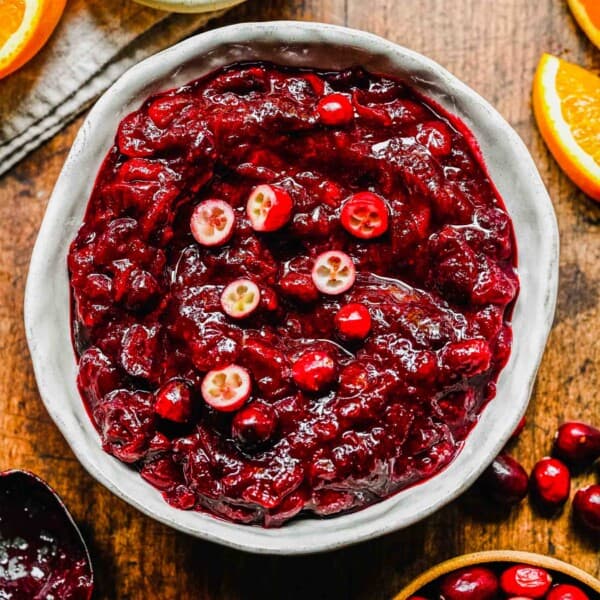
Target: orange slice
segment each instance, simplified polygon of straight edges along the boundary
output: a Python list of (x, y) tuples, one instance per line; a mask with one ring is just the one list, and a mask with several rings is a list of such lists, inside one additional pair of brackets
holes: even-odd
[(595, 200), (600, 201), (600, 77), (578, 66), (545, 53), (541, 59), (536, 72), (533, 88), (533, 105), (535, 117), (541, 134), (559, 165), (579, 188)]
[(575, 18), (579, 25), (594, 44), (600, 49), (600, 2), (597, 0), (567, 0), (570, 8)]
[(32, 58), (42, 47), (47, 41), (57, 24), (64, 9), (66, 0), (0, 0), (0, 78), (5, 77), (19, 68)]

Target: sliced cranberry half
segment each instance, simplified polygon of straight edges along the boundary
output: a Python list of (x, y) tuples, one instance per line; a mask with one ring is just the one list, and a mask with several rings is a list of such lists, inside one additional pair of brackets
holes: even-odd
[(349, 289), (354, 283), (356, 276), (356, 271), (351, 257), (340, 251), (329, 251), (321, 254), (316, 258), (312, 272), (312, 278), (315, 285), (320, 292), (331, 295), (335, 295), (343, 293)]
[(235, 220), (234, 212), (231, 206), (225, 201), (216, 199), (209, 199), (198, 204), (193, 211), (190, 222), (190, 226), (193, 237), (200, 244), (208, 247), (221, 245), (227, 242), (232, 236)]
[(333, 126), (348, 124), (354, 119), (354, 112), (352, 103), (349, 97), (340, 93), (332, 93), (322, 98), (317, 105), (317, 111), (321, 122), (326, 125)]
[(247, 215), (252, 228), (256, 231), (263, 232), (272, 232), (281, 228), (289, 221), (292, 211), (293, 205), (290, 195), (284, 190), (278, 187), (264, 184), (256, 187), (251, 193), (247, 202)]
[(341, 222), (343, 227), (351, 234), (356, 237), (363, 239), (371, 239), (380, 236), (387, 231), (389, 223), (389, 213), (388, 208), (384, 200), (376, 194), (369, 192), (361, 192), (354, 195), (347, 200), (343, 206), (341, 213)]
[(503, 592), (509, 596), (523, 596), (533, 599), (543, 598), (549, 590), (552, 583), (552, 578), (546, 570), (540, 567), (529, 565), (514, 565), (503, 572), (500, 578), (500, 586)]
[(548, 594), (546, 600), (589, 600), (589, 596), (580, 588), (570, 584), (558, 584), (553, 587)]
[(257, 307), (260, 301), (260, 292), (258, 287), (255, 283), (248, 279), (238, 279), (226, 286), (220, 298), (222, 308), (226, 314), (233, 318), (240, 319), (250, 315)]
[(341, 337), (347, 340), (360, 340), (365, 338), (370, 332), (372, 321), (369, 309), (364, 304), (358, 303), (350, 303), (341, 307), (335, 317), (335, 326)]
[(249, 373), (246, 369), (237, 365), (230, 365), (224, 368), (212, 370), (207, 373), (201, 385), (201, 392), (204, 399), (210, 406), (219, 411), (226, 412), (231, 412), (240, 408), (246, 401), (249, 397), (251, 392), (251, 381)]

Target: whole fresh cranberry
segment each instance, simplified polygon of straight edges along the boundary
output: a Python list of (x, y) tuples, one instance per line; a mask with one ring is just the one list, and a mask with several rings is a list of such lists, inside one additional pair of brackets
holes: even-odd
[(501, 453), (492, 463), (484, 473), (480, 480), (483, 488), (489, 496), (500, 503), (509, 505), (518, 503), (523, 500), (527, 494), (528, 488), (528, 477), (527, 473), (520, 463), (506, 453)]
[(293, 378), (297, 385), (303, 390), (310, 392), (318, 392), (324, 389), (333, 383), (337, 376), (337, 365), (331, 356), (325, 352), (317, 351), (311, 351), (303, 353), (298, 360), (294, 363), (292, 371)]
[(557, 506), (563, 504), (568, 499), (570, 491), (570, 473), (566, 465), (556, 458), (546, 457), (537, 462), (532, 471), (531, 478), (532, 487), (538, 499), (548, 505)]
[(595, 531), (600, 531), (600, 485), (594, 484), (578, 490), (573, 499), (573, 506), (574, 512), (578, 519), (587, 527)]
[(158, 390), (155, 408), (155, 412), (163, 418), (174, 422), (183, 423), (187, 421), (191, 416), (192, 412), (192, 405), (190, 389), (184, 381), (178, 380), (173, 380), (168, 382)]
[(490, 600), (495, 599), (498, 591), (498, 580), (494, 572), (485, 567), (476, 566), (474, 567), (469, 567), (455, 571), (445, 576), (442, 580), (440, 585), (441, 597), (445, 600)]
[(570, 462), (592, 462), (600, 457), (600, 430), (587, 424), (579, 422), (567, 422), (560, 426), (556, 434), (554, 442), (554, 451), (556, 455)]
[(500, 586), (503, 592), (509, 596), (522, 596), (533, 599), (543, 598), (549, 590), (552, 583), (552, 578), (546, 570), (540, 567), (520, 564), (510, 567), (503, 572), (500, 578)]
[(589, 600), (588, 595), (582, 590), (580, 588), (570, 584), (559, 584), (552, 587), (545, 600)]
[(335, 317), (335, 322), (336, 328), (342, 338), (348, 340), (360, 340), (365, 338), (370, 331), (372, 322), (369, 310), (364, 304), (358, 303), (350, 303), (341, 307)]
[(234, 416), (232, 424), (232, 434), (236, 438), (243, 444), (248, 445), (255, 445), (265, 443), (271, 439), (277, 426), (277, 417), (275, 411), (270, 405), (260, 402), (253, 402), (241, 410)]
[(317, 105), (317, 111), (321, 122), (327, 125), (333, 126), (346, 124), (352, 121), (354, 116), (353, 106), (349, 97), (340, 93), (333, 93), (322, 98)]

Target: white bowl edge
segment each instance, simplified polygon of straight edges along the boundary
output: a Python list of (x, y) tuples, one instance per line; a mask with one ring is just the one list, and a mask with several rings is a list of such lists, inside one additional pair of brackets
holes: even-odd
[[(97, 102), (82, 125), (54, 189), (33, 252), (25, 297), (26, 333), (40, 393), (48, 411), (83, 466), (99, 482), (144, 513), (172, 527), (201, 538), (255, 553), (301, 554), (331, 550), (389, 533), (421, 520), (465, 491), (505, 444), (526, 409), (554, 314), (558, 280), (558, 230), (552, 205), (532, 159), (519, 136), (486, 101), (431, 59), (371, 34), (337, 26), (316, 23), (284, 22), (244, 23), (202, 33), (145, 60), (126, 72)], [(98, 436), (89, 419), (75, 385), (76, 365), (70, 337), (69, 293), (66, 260), (67, 249), (80, 224), (99, 167), (113, 141), (118, 122), (152, 92), (178, 86), (226, 64), (247, 59), (324, 68), (342, 68), (359, 63), (370, 71), (399, 76), (463, 120), (478, 140), (489, 174), (498, 188), (513, 219), (519, 250), (520, 296), (514, 312), (514, 342), (511, 357), (498, 382), (498, 395), (485, 409), (459, 455), (444, 471), (427, 481), (358, 512), (325, 519), (310, 518), (293, 521), (276, 530), (226, 522), (203, 513), (181, 511), (168, 506), (159, 494), (128, 467), (102, 451)], [(344, 52), (331, 52), (332, 45)]]

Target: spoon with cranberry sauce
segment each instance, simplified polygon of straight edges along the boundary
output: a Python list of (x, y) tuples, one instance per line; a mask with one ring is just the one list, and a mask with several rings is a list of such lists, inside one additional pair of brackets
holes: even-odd
[(62, 501), (48, 485), (32, 473), (19, 470), (0, 471), (0, 598), (9, 598), (13, 600), (49, 599), (72, 600), (90, 600), (93, 588), (93, 573), (90, 557), (84, 541), (77, 527)]

